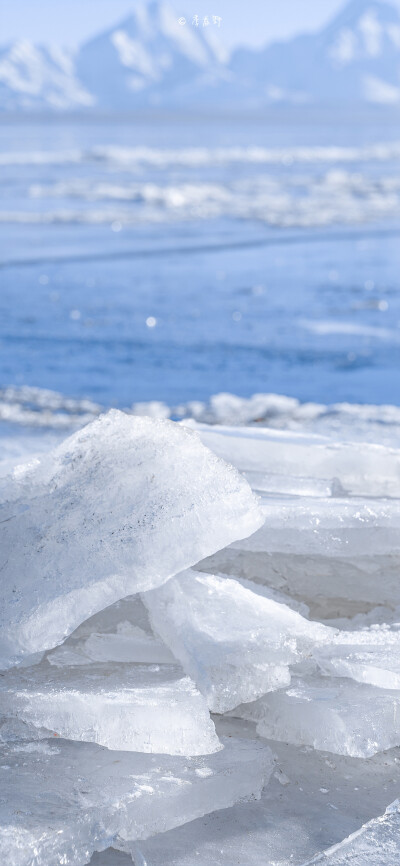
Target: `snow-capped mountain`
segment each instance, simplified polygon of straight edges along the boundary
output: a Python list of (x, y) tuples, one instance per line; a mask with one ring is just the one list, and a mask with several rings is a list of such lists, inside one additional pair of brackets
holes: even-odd
[(145, 5), (138, 5), (127, 19), (83, 45), (75, 55), (54, 48), (38, 47), (24, 40), (0, 51), (0, 108), (4, 110), (32, 109), (87, 110), (133, 110), (137, 107), (195, 107), (200, 105), (214, 107), (260, 107), (273, 103), (367, 103), (389, 105), (400, 104), (400, 15), (396, 7), (385, 0), (350, 0), (328, 26), (318, 33), (300, 36), (286, 42), (275, 43), (261, 50), (237, 49), (230, 58), (219, 41), (224, 29), (180, 24), (179, 14), (161, 0), (153, 0)]
[(135, 105), (166, 105), (179, 103), (180, 99), (188, 100), (192, 89), (205, 89), (214, 82), (223, 81), (227, 56), (216, 39), (213, 29), (179, 24), (179, 15), (163, 2), (152, 2), (145, 6), (140, 6), (121, 24), (87, 43), (78, 54), (76, 68), (79, 79), (87, 90), (94, 95), (97, 104), (109, 108), (128, 109)]
[(301, 102), (360, 102), (387, 104), (400, 103), (400, 16), (397, 8), (383, 0), (351, 0), (321, 33), (300, 36), (285, 43), (276, 43), (260, 51), (237, 50), (232, 58), (231, 66), (236, 78), (240, 78), (250, 94), (254, 93), (254, 84), (257, 80), (260, 84), (258, 95), (259, 100)]
[(36, 46), (26, 40), (21, 40), (9, 47), (0, 49), (0, 109), (5, 110), (44, 109), (49, 108), (63, 110), (90, 107), (94, 102), (92, 95), (88, 93), (76, 77), (74, 67), (74, 59), (70, 53), (56, 47)]

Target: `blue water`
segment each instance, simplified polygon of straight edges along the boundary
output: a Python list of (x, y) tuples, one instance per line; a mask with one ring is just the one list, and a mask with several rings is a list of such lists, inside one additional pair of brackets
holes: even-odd
[[(137, 123), (3, 123), (0, 128), (2, 244), (0, 263), (0, 384), (31, 385), (118, 406), (154, 399), (173, 405), (227, 391), (247, 397), (256, 392), (274, 392), (322, 403), (342, 401), (399, 404), (400, 318), (400, 158), (388, 146), (400, 140), (400, 125), (364, 118), (358, 125), (285, 117), (266, 121), (148, 119)], [(258, 146), (274, 152), (258, 163), (243, 155), (233, 160), (232, 149)], [(355, 156), (321, 155), (315, 147), (355, 148)], [(112, 145), (131, 149), (123, 157), (97, 151)], [(188, 148), (203, 147), (203, 160), (187, 158)], [(367, 150), (380, 141), (387, 147), (378, 159)], [(152, 148), (150, 156), (138, 159), (138, 147)], [(165, 189), (173, 187), (171, 200), (165, 200)], [(217, 147), (226, 149), (223, 157), (214, 156)]]

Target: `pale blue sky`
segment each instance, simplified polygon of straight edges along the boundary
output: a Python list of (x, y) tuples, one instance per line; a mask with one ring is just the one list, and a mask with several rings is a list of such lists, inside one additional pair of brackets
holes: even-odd
[[(222, 16), (221, 36), (227, 46), (243, 43), (257, 45), (303, 32), (319, 29), (344, 4), (344, 0), (172, 0), (171, 5), (188, 18), (196, 13)], [(62, 44), (74, 46), (91, 36), (114, 24), (134, 8), (136, 0), (8, 0), (0, 5), (0, 44), (22, 37), (45, 42), (51, 41)], [(400, 0), (394, 0), (394, 4), (400, 8)]]

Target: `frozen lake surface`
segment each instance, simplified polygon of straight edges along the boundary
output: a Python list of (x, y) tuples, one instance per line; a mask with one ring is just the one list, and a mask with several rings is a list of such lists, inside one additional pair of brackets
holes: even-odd
[(1, 253), (0, 384), (54, 389), (69, 397), (87, 397), (105, 406), (130, 406), (133, 402), (160, 400), (171, 406), (226, 391), (245, 397), (257, 392), (275, 392), (315, 402), (399, 403), (398, 369), (400, 353), (399, 235), (400, 223), (400, 126), (389, 122), (385, 114), (348, 119), (281, 112), (267, 118), (225, 119), (151, 117), (128, 121), (1, 121), (0, 134), (2, 248)]

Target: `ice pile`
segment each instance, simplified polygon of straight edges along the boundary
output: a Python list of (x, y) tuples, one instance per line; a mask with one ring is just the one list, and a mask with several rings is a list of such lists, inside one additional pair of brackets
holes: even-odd
[(10, 866), (112, 866), (133, 861), (138, 866), (248, 866), (320, 863), (393, 866), (400, 854), (398, 801), (385, 810), (398, 794), (400, 755), (400, 452), (379, 444), (356, 444), (292, 432), (185, 425), (111, 411), (58, 445), (17, 467), (2, 482), (2, 568), (0, 712), (0, 861)]
[(262, 521), (254, 498), (241, 476), (228, 468), (202, 445), (198, 437), (170, 422), (131, 417), (114, 410), (73, 435), (51, 453), (15, 470), (13, 477), (3, 485), (1, 527), (1, 551), (0, 666), (7, 667), (25, 657), (58, 644), (84, 620), (111, 603), (132, 593), (159, 585), (178, 572), (239, 537), (250, 534)]

